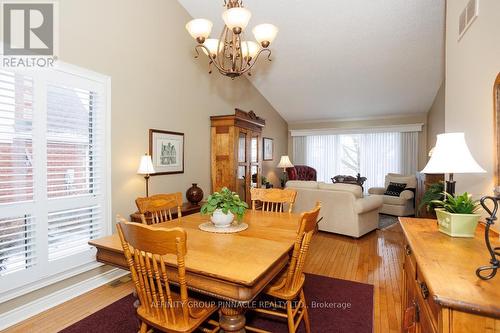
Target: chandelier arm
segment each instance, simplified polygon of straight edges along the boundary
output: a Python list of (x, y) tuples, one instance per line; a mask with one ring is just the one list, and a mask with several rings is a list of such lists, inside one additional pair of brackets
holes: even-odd
[[(211, 63), (216, 66), (219, 71), (225, 71), (224, 68), (220, 67), (216, 60), (217, 58), (217, 56), (214, 60), (210, 55), (210, 52), (208, 48), (204, 45), (203, 44), (199, 44), (195, 46), (196, 53), (197, 52), (199, 55), (198, 48), (206, 49), (205, 50), (207, 51), (209, 60), (210, 60), (209, 67)], [(211, 69), (210, 70), (211, 72)]]
[[(243, 31), (241, 34), (237, 36), (238, 42), (239, 52), (238, 50), (239, 58), (239, 71), (242, 71), (244, 68), (244, 59), (242, 45), (242, 38)], [(248, 43), (247, 46), (248, 48)]]
[(232, 72), (236, 72), (236, 60), (237, 52), (237, 35), (233, 33), (232, 38), (232, 46), (231, 65), (231, 70)]
[[(224, 28), (221, 33), (219, 37), (219, 42), (217, 52), (217, 60), (219, 67), (223, 68), (224, 66), (226, 47), (226, 38), (227, 28), (225, 25)], [(221, 48), (221, 44), (222, 42), (222, 46)]]
[(267, 60), (270, 61), (271, 61), (270, 57), (272, 53), (270, 49), (269, 49), (266, 48), (262, 49), (258, 52), (253, 61), (245, 70), (241, 72), (241, 76), (242, 75), (251, 70), (252, 68), (257, 62), (260, 56), (263, 52), (267, 52)]

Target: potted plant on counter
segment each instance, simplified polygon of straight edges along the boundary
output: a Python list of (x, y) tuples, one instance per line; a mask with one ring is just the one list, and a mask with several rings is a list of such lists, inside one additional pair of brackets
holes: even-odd
[(238, 221), (242, 219), (246, 210), (248, 207), (247, 203), (241, 200), (239, 196), (234, 192), (230, 191), (227, 187), (223, 187), (220, 192), (215, 192), (207, 197), (207, 202), (201, 207), (201, 213), (207, 215), (211, 215), (211, 222), (217, 227), (222, 228), (230, 226), (236, 214)]
[(466, 192), (461, 195), (453, 196), (448, 193), (444, 192), (445, 200), (433, 200), (432, 203), (434, 204), (439, 226), (439, 231), (453, 237), (474, 237), (476, 228), (481, 215), (476, 213), (479, 209), (479, 203), (477, 200), (473, 200), (470, 195)]
[(442, 200), (444, 197), (443, 193), (445, 189), (444, 182), (441, 181), (436, 183), (431, 184), (427, 190), (424, 194), (417, 209), (419, 213), (425, 207), (428, 213), (434, 214), (434, 209), (437, 208), (436, 204), (433, 202), (437, 201)]

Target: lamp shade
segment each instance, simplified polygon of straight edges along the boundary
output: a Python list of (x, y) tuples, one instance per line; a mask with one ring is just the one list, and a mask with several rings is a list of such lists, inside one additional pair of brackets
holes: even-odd
[[(219, 46), (219, 40), (217, 39), (206, 39), (203, 44), (210, 52), (211, 57), (212, 56), (217, 55)], [(207, 50), (203, 48), (203, 52), (207, 55)]]
[(261, 44), (264, 43), (272, 43), (274, 40), (278, 32), (278, 28), (275, 26), (271, 24), (261, 24), (256, 26), (255, 26), (253, 30), (252, 31), (256, 40)]
[(471, 154), (469, 149), (466, 143), (464, 133), (446, 133), (437, 135), (437, 142), (432, 152), (432, 156), (425, 167), (421, 172), (430, 174), (443, 173), (482, 173), (486, 172), (475, 160)]
[(295, 166), (290, 162), (289, 156), (285, 155), (283, 157), (282, 155), (279, 164), (276, 166), (279, 168), (290, 168)]
[(254, 58), (257, 54), (259, 52), (260, 48), (259, 44), (256, 43), (252, 41), (243, 41), (241, 44), (241, 48), (243, 57), (246, 58)]
[(150, 155), (145, 155), (141, 157), (141, 158), (139, 167), (136, 174), (147, 175), (155, 173), (154, 166), (153, 168), (152, 160)]
[(251, 12), (245, 8), (239, 7), (234, 7), (236, 8), (231, 8), (223, 12), (222, 17), (226, 26), (230, 29), (237, 28), (245, 29), (251, 17)]
[(207, 38), (210, 34), (212, 27), (212, 22), (206, 19), (193, 19), (187, 23), (185, 27), (191, 36), (196, 39), (197, 38)]

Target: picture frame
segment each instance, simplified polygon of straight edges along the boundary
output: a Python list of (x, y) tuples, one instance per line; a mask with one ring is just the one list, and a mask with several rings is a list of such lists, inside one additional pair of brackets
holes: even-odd
[(274, 156), (274, 143), (272, 138), (263, 137), (263, 160), (266, 161), (272, 161)]
[(174, 132), (155, 129), (149, 129), (149, 151), (155, 171), (151, 176), (159, 175), (176, 174), (184, 173), (184, 133)]

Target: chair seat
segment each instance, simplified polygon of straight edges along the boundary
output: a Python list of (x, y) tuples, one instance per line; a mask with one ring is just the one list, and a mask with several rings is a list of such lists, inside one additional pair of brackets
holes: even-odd
[(265, 289), (265, 293), (273, 297), (285, 300), (295, 300), (302, 289), (305, 281), (305, 275), (302, 273), (299, 282), (293, 289), (285, 288), (284, 283), (288, 270), (285, 270), (275, 281)]
[[(182, 308), (180, 305), (181, 299), (179, 293), (172, 292), (172, 300), (174, 305), (173, 309), (176, 322), (173, 322), (169, 308), (166, 309), (168, 314), (169, 322), (159, 320), (161, 317), (156, 314), (148, 314), (146, 308), (140, 305), (137, 310), (137, 315), (148, 324), (162, 331), (171, 332), (193, 332), (215, 312), (218, 310), (216, 302), (208, 300), (189, 297), (187, 302), (190, 306), (190, 314), (188, 323), (183, 323), (182, 318)], [(163, 307), (161, 306), (157, 309), (161, 312), (163, 311)]]
[(398, 196), (398, 197), (395, 196), (383, 195), (383, 200), (384, 204), (399, 205), (406, 205), (408, 201), (408, 199), (402, 198)]

